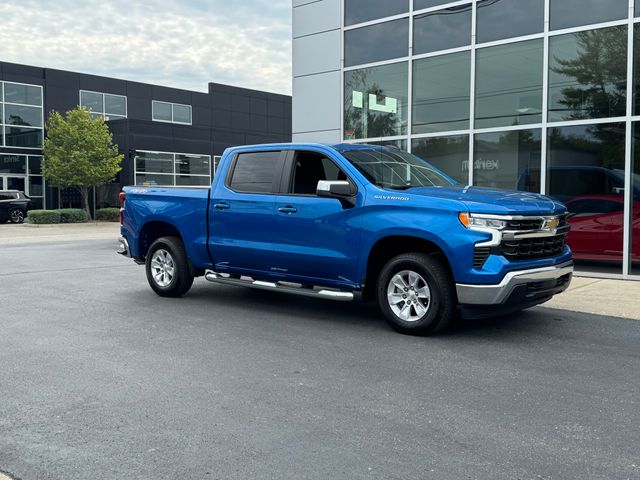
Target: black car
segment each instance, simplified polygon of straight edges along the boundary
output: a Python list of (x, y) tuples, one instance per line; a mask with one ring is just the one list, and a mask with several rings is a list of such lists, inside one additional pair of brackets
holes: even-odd
[(28, 210), (31, 202), (31, 199), (22, 192), (15, 190), (9, 190), (7, 191), (0, 191), (0, 222), (4, 223), (9, 220), (13, 223), (22, 223), (27, 215)]

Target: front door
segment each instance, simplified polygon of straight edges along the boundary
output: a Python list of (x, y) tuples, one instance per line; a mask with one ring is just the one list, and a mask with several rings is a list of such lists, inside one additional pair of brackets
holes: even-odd
[(222, 182), (218, 182), (211, 196), (209, 212), (210, 227), (209, 250), (214, 262), (216, 271), (250, 275), (256, 272), (269, 274), (273, 263), (273, 243), (275, 202), (281, 179), (284, 157), (281, 151), (239, 153), (234, 159), (229, 169), (231, 173), (219, 172), (227, 178)]
[(360, 246), (364, 195), (361, 190), (354, 198), (355, 205), (350, 205), (333, 198), (321, 198), (316, 195), (318, 180), (348, 180), (353, 183), (335, 161), (320, 153), (309, 151), (293, 151), (286, 168), (291, 175), (287, 193), (279, 195), (276, 202), (275, 239), (275, 261), (274, 270), (302, 283), (331, 285), (346, 287), (352, 287), (359, 284), (357, 268)]

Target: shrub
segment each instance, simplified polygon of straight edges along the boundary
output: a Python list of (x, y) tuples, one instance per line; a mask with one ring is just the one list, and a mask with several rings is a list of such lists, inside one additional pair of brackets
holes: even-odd
[(32, 210), (28, 212), (28, 218), (31, 223), (36, 224), (56, 224), (60, 223), (61, 217), (60, 212), (56, 210)]
[(115, 222), (119, 222), (119, 214), (120, 208), (104, 208), (96, 210), (96, 214), (95, 219), (99, 221)]
[(58, 210), (60, 217), (60, 223), (86, 223), (88, 220), (86, 212), (82, 209), (62, 209)]

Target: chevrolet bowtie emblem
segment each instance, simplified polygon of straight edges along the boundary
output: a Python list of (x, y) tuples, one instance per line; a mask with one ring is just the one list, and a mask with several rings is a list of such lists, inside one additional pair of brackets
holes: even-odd
[(559, 223), (560, 223), (558, 218), (553, 218), (546, 220), (545, 227), (545, 228), (551, 230), (552, 230), (556, 229), (559, 225)]

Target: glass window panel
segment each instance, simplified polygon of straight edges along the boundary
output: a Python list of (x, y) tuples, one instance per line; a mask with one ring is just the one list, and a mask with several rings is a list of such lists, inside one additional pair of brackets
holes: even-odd
[(172, 120), (172, 105), (169, 103), (154, 101), (152, 102), (153, 116), (153, 120), (171, 122)]
[(106, 115), (104, 116), (104, 120), (105, 122), (109, 121), (125, 119), (127, 118), (126, 116), (114, 115)]
[(30, 206), (30, 210), (37, 210), (44, 209), (44, 199), (42, 198), (33, 198), (32, 196)]
[(409, 20), (406, 18), (351, 30), (345, 32), (345, 65), (349, 66), (374, 62), (407, 56), (409, 44)]
[(408, 66), (407, 62), (400, 63), (345, 72), (345, 105), (344, 118), (345, 130), (344, 135), (345, 139), (368, 138), (374, 138), (407, 134), (408, 82)]
[(5, 126), (5, 138), (7, 146), (30, 148), (42, 148), (43, 140), (43, 131), (40, 129), (13, 127)]
[(544, 28), (544, 0), (481, 0), (477, 6), (477, 42), (479, 43), (532, 34), (541, 33)]
[(469, 135), (461, 135), (459, 136), (450, 136), (416, 139), (412, 140), (412, 153), (417, 156), (422, 158), (444, 173), (461, 184), (468, 185)]
[(628, 17), (629, 0), (550, 0), (550, 25), (552, 30), (560, 29), (623, 19)]
[(143, 172), (167, 173), (174, 174), (174, 159), (173, 154), (149, 152), (137, 152), (136, 159), (136, 172)]
[(12, 173), (25, 174), (27, 173), (26, 168), (27, 157), (22, 155), (0, 155), (0, 173)]
[(389, 140), (385, 141), (370, 141), (366, 143), (370, 145), (381, 146), (392, 146), (404, 151), (407, 151), (407, 141), (405, 140)]
[(548, 137), (548, 154), (547, 193), (564, 203), (572, 215), (569, 221), (572, 227), (568, 238), (568, 242), (573, 251), (577, 266), (583, 270), (616, 273), (621, 273), (623, 240), (622, 227), (623, 216), (616, 213), (603, 213), (587, 212), (589, 209), (585, 202), (623, 202), (624, 190), (625, 124), (621, 123), (549, 128)]
[(543, 46), (543, 39), (527, 41), (487, 48), (477, 49), (476, 82), (475, 128), (485, 128), (535, 123), (542, 122)]
[(634, 11), (635, 18), (636, 17), (640, 17), (640, 0), (635, 0)]
[(476, 134), (474, 138), (474, 185), (486, 187), (535, 192), (540, 193), (539, 173), (541, 166), (541, 130), (537, 129), (503, 132)]
[(42, 117), (43, 111), (42, 107), (37, 107), (7, 104), (4, 107), (5, 124), (21, 126), (25, 126), (42, 127)]
[(344, 4), (345, 12), (345, 25), (351, 25), (403, 13), (408, 12), (409, 8), (409, 0), (386, 0), (382, 1), (360, 0), (345, 0)]
[(640, 115), (640, 23), (636, 23), (634, 26), (634, 50), (633, 57), (634, 55), (633, 64), (633, 115)]
[(34, 196), (39, 197), (43, 196), (43, 176), (29, 176), (29, 185), (28, 196)]
[(99, 93), (90, 92), (84, 91), (80, 91), (80, 105), (85, 108), (93, 112), (98, 113), (104, 113), (104, 99), (103, 94)]
[(209, 176), (198, 176), (180, 175), (176, 175), (176, 185), (187, 186), (208, 186), (211, 184), (211, 180)]
[(631, 209), (631, 217), (630, 221), (631, 229), (631, 264), (630, 273), (633, 275), (640, 275), (640, 123), (634, 121), (633, 130), (634, 134), (633, 143), (632, 170), (633, 174), (631, 179), (633, 198)]
[(173, 122), (182, 123), (186, 123), (191, 124), (192, 122), (191, 110), (191, 106), (174, 104), (173, 107)]
[(471, 29), (472, 9), (471, 5), (464, 5), (449, 8), (416, 16), (414, 20), (414, 39), (413, 54), (420, 54), (470, 45), (471, 41)]
[(211, 169), (209, 156), (195, 155), (185, 155), (177, 154), (175, 158), (176, 170), (176, 174), (206, 175), (210, 175)]
[(447, 55), (422, 59), (414, 61), (413, 84), (413, 134), (445, 131), (469, 129), (470, 90), (470, 52), (461, 52)]
[(276, 166), (280, 157), (281, 152), (277, 151), (272, 152), (242, 153), (238, 155), (234, 168), (230, 185), (232, 189), (240, 192), (259, 193), (270, 193), (274, 192), (274, 181), (277, 170)]
[(42, 106), (42, 88), (38, 86), (26, 85), (7, 82), (4, 82), (4, 101), (12, 103), (25, 104), (38, 106)]
[(550, 37), (549, 72), (549, 121), (559, 121), (624, 116), (626, 111), (627, 53), (627, 26), (621, 26)]
[(115, 115), (126, 116), (126, 97), (118, 95), (105, 94), (104, 98), (105, 106), (105, 113), (109, 115)]
[(174, 186), (174, 175), (165, 175), (153, 173), (149, 174), (150, 173), (142, 174), (138, 173), (136, 176), (136, 185), (151, 186)]
[(41, 174), (41, 169), (42, 157), (38, 156), (31, 156), (28, 158), (28, 162), (29, 174)]
[(414, 11), (417, 10), (433, 7), (441, 5), (448, 3), (450, 3), (456, 0), (414, 0)]

